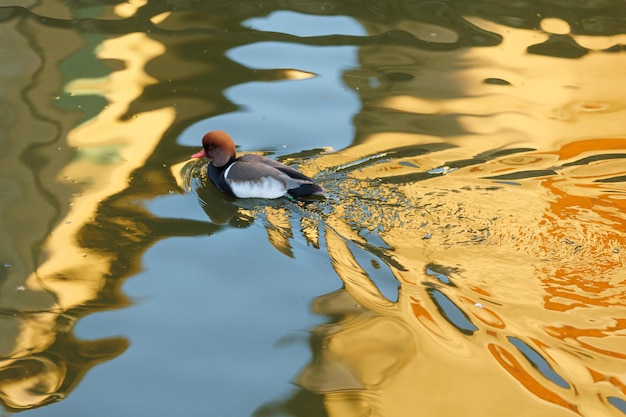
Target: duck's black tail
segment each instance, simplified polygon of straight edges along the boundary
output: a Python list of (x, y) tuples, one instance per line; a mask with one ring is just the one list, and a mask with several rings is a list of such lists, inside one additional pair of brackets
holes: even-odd
[(296, 199), (317, 199), (325, 197), (325, 191), (321, 187), (314, 183), (311, 182), (302, 184), (296, 188), (290, 189), (288, 190), (288, 194), (292, 197)]

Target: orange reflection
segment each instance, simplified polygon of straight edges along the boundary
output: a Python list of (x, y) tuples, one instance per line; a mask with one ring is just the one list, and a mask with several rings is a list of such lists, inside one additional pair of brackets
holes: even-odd
[[(578, 345), (586, 350), (619, 359), (626, 359), (626, 355), (619, 349), (622, 341), (620, 337), (611, 336), (611, 333), (621, 333), (626, 325), (626, 319), (613, 319), (615, 325), (605, 327), (601, 329), (587, 329), (577, 328), (570, 326), (555, 326), (546, 328), (547, 332), (554, 337), (566, 342), (575, 341)], [(603, 339), (607, 339), (610, 349), (594, 346), (595, 341), (600, 341)], [(593, 339), (594, 343), (588, 343), (583, 340)], [(619, 381), (617, 377), (614, 378)]]
[(576, 141), (564, 144), (558, 151), (552, 152), (543, 152), (545, 153), (558, 155), (560, 161), (568, 160), (585, 154), (590, 152), (595, 153), (599, 151), (623, 151), (626, 147), (626, 139), (622, 138), (594, 138), (596, 139), (591, 139)]
[[(325, 219), (328, 253), (349, 294), (360, 308), (403, 324), (413, 335), (415, 354), (400, 352), (407, 361), (373, 388), (355, 385), (349, 395), (342, 392), (327, 393), (329, 415), (408, 415), (412, 403), (419, 403), (422, 413), (482, 415), (513, 409), (544, 415), (612, 415), (615, 411), (606, 399), (623, 391), (624, 278), (625, 216), (624, 162), (626, 153), (623, 126), (613, 123), (625, 116), (621, 86), (623, 56), (594, 53), (575, 61), (525, 55), (527, 47), (547, 40), (533, 31), (517, 30), (472, 18), (480, 27), (506, 34), (502, 46), (433, 53), (400, 45), (386, 48), (363, 47), (360, 52), (362, 68), (346, 75), (347, 82), (358, 86), (365, 106), (356, 119), (357, 135), (354, 145), (310, 161), (311, 172), (329, 176), (327, 187), (335, 190), (341, 201)], [(377, 273), (368, 268), (359, 255), (361, 249), (374, 255), (401, 283), (397, 301), (387, 299), (375, 285)], [(350, 373), (355, 379), (376, 363), (350, 359)], [(335, 369), (349, 362), (338, 353), (333, 352)], [(340, 328), (326, 338), (341, 338), (352, 329)], [(491, 76), (509, 82), (484, 85)], [(428, 273), (431, 264), (450, 273)], [(509, 342), (509, 336), (521, 341), (523, 349)], [(364, 77), (376, 78), (381, 84), (362, 82)], [(554, 29), (557, 22), (545, 21), (546, 27)], [(370, 341), (378, 341), (378, 334), (371, 332)], [(604, 77), (610, 81), (598, 84), (594, 80)]]
[(547, 401), (579, 413), (578, 407), (562, 398), (546, 387), (543, 382), (539, 381), (530, 373), (526, 371), (520, 362), (516, 359), (514, 355), (501, 347), (493, 344), (489, 344), (488, 348), (498, 362), (530, 391), (539, 397)]

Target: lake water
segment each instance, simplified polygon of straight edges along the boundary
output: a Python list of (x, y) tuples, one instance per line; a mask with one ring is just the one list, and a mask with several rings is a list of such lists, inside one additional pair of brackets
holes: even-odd
[[(117, 1), (3, 0), (0, 4), (0, 322), (0, 399), (6, 416), (252, 416), (336, 417), (468, 416), (625, 416), (626, 408), (626, 4), (620, 0), (564, 2), (430, 1)], [(203, 175), (204, 161), (190, 160), (206, 131), (224, 129), (234, 137), (240, 153), (262, 153), (299, 168), (328, 190), (328, 198), (306, 205), (284, 200), (238, 200), (219, 193)]]

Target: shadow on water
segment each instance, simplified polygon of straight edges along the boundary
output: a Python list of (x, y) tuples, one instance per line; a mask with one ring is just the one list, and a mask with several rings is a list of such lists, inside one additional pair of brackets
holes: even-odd
[[(296, 241), (326, 254), (343, 287), (313, 299), (311, 309), (327, 321), (310, 329), (309, 345), (312, 356), (293, 381), (299, 387), (284, 398), (259, 405), (253, 415), (413, 415), (416, 407), (428, 415), (483, 415), (515, 408), (517, 415), (626, 415), (623, 342), (626, 183), (623, 84), (625, 31), (623, 1), (564, 4), (556, 2), (315, 2), (287, 7), (277, 2), (120, 2), (14, 5), (0, 6), (0, 22), (8, 30), (2, 44), (16, 56), (2, 78), (0, 165), (2, 229), (0, 257), (2, 348), (0, 396), (7, 411), (27, 410), (63, 400), (93, 366), (120, 356), (130, 345), (125, 336), (83, 341), (74, 336), (74, 325), (89, 314), (125, 308), (132, 303), (120, 289), (126, 279), (139, 273), (143, 254), (155, 243), (173, 237), (205, 236), (261, 223), (273, 248), (292, 258)], [(357, 50), (358, 65), (341, 69), (344, 84), (360, 99), (352, 141), (346, 148), (276, 155), (317, 179), (329, 192), (329, 199), (304, 206), (285, 201), (239, 201), (220, 195), (203, 177), (196, 161), (181, 165), (191, 152), (180, 140), (190, 126), (241, 110), (227, 92), (243, 84), (315, 77), (305, 68), (255, 68), (228, 56), (234, 48), (267, 42), (323, 47), (351, 46)], [(245, 24), (249, 19), (270, 16), (277, 10), (310, 16), (349, 16), (363, 25), (366, 35), (338, 34), (299, 36), (288, 32), (255, 30)], [(146, 207), (151, 199), (194, 193), (207, 216), (203, 220), (157, 216)]]

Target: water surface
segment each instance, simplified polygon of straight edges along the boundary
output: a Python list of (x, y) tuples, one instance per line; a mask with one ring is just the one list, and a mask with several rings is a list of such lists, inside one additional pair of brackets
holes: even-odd
[[(618, 416), (626, 415), (626, 101), (626, 10), (621, 0), (585, 3), (409, 2), (151, 2), (5, 2), (0, 6), (1, 44), (5, 58), (0, 78), (0, 249), (1, 317), (0, 397), (5, 413), (30, 415), (395, 416), (415, 415)], [(202, 161), (189, 161), (204, 131), (226, 129), (236, 138), (239, 152), (264, 153), (297, 167), (328, 190), (328, 199), (305, 205), (285, 200), (236, 200), (219, 193), (203, 176)]]

